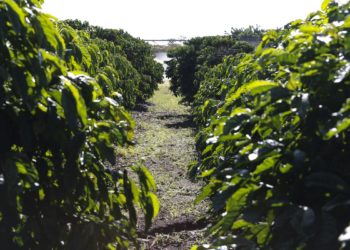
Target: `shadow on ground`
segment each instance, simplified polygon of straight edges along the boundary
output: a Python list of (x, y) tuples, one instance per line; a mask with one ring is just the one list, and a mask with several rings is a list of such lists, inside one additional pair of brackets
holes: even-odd
[(154, 106), (154, 104), (150, 102), (145, 101), (147, 102), (137, 103), (136, 105), (132, 110), (132, 111), (137, 112), (148, 112), (150, 107), (153, 106)]
[(165, 124), (166, 127), (171, 128), (178, 129), (191, 128), (195, 128), (195, 125), (193, 121), (193, 116), (192, 116), (188, 114), (175, 114), (174, 113), (170, 114), (162, 115), (158, 116), (158, 119), (164, 120), (168, 121)]

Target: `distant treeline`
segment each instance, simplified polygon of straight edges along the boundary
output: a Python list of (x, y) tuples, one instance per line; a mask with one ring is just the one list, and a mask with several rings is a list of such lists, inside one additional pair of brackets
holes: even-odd
[(182, 44), (172, 43), (170, 42), (169, 44), (165, 45), (152, 45), (152, 48), (154, 53), (159, 52), (167, 52), (176, 48), (177, 47), (182, 46)]
[[(250, 26), (247, 28), (231, 28), (231, 29), (230, 33), (228, 33), (224, 36), (229, 36), (233, 38), (234, 40), (239, 41), (244, 41), (248, 43), (254, 47), (257, 47), (260, 42), (265, 31), (257, 26)], [(167, 52), (172, 50), (183, 45), (178, 43), (172, 42), (171, 41), (166, 45), (152, 45), (153, 51), (156, 52)]]
[(240, 41), (245, 41), (249, 43), (253, 46), (256, 47), (260, 42), (264, 33), (265, 33), (265, 30), (261, 29), (257, 26), (250, 26), (247, 28), (232, 28), (230, 34), (232, 37), (233, 38)]

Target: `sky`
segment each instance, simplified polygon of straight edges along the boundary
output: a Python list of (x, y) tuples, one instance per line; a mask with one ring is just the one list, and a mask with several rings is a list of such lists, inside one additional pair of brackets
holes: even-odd
[(91, 24), (107, 28), (123, 29), (132, 35), (144, 39), (163, 39), (178, 38), (182, 37), (189, 38), (197, 36), (216, 35), (222, 35), (234, 28), (242, 28), (251, 25), (263, 28), (274, 28), (281, 27), (291, 21), (298, 19), (304, 19), (310, 12), (319, 10), (323, 0), (203, 0), (113, 0), (46, 0), (43, 6), (43, 11), (51, 14), (60, 19), (78, 19), (83, 21), (87, 21)]

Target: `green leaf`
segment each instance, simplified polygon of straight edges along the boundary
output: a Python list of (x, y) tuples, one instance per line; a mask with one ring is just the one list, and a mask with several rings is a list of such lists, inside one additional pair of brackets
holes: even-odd
[(79, 91), (68, 79), (62, 77), (61, 79), (62, 79), (64, 84), (67, 88), (65, 89), (68, 89), (75, 101), (75, 107), (67, 107), (70, 108), (75, 108), (77, 112), (79, 115), (80, 120), (85, 127), (87, 124), (87, 108), (86, 108), (84, 100)]
[(293, 167), (291, 164), (284, 164), (280, 166), (279, 169), (282, 174), (285, 174), (289, 172)]
[(212, 169), (204, 171), (200, 176), (202, 178), (203, 178), (207, 177), (211, 175), (215, 172), (216, 168), (212, 168)]
[(253, 233), (255, 233), (257, 237), (257, 240), (258, 244), (262, 245), (267, 242), (268, 237), (270, 236), (270, 229), (269, 225), (257, 225), (252, 229)]
[(25, 166), (22, 162), (16, 162), (16, 164), (17, 170), (19, 174), (24, 174), (24, 175), (28, 174), (28, 172)]
[(44, 40), (45, 38), (44, 42), (51, 46), (52, 49), (57, 50), (57, 51), (61, 56), (65, 49), (65, 45), (63, 40), (61, 36), (59, 36), (59, 35), (56, 28), (55, 28), (54, 24), (51, 20), (56, 19), (52, 16), (47, 14), (41, 13), (39, 13), (35, 15), (35, 17), (39, 24), (38, 27), (42, 32)]
[(129, 180), (131, 188), (131, 191), (133, 196), (133, 200), (137, 203), (139, 202), (140, 198), (140, 193), (139, 189), (134, 182), (130, 179)]
[(21, 32), (23, 28), (27, 28), (27, 23), (26, 25), (25, 16), (26, 16), (23, 10), (19, 7), (15, 1), (11, 0), (3, 0), (7, 6), (10, 11), (11, 9), (11, 18), (12, 24), (14, 27), (17, 33), (19, 33)]
[(197, 196), (194, 202), (194, 204), (198, 204), (199, 203), (203, 200), (210, 197), (215, 191), (216, 184), (212, 182), (210, 183), (203, 188), (201, 193)]
[(336, 135), (338, 135), (349, 128), (350, 126), (350, 120), (349, 118), (345, 118), (339, 122), (338, 123), (336, 127), (329, 130), (324, 137), (325, 140), (329, 140), (335, 136)]
[(132, 191), (132, 187), (126, 171), (124, 171), (123, 178), (123, 183), (124, 191), (126, 199), (126, 203), (129, 214), (129, 218), (131, 223), (131, 225), (136, 226), (137, 220), (137, 214), (133, 203), (134, 199), (133, 193)]
[(258, 175), (272, 168), (276, 165), (276, 163), (280, 157), (280, 155), (274, 155), (264, 160), (262, 163), (258, 165), (256, 169), (253, 173), (253, 175)]
[(160, 208), (160, 203), (157, 197), (154, 193), (149, 193), (148, 196), (150, 199), (153, 209), (152, 215), (152, 219), (153, 219), (158, 215)]
[(301, 26), (300, 27), (300, 31), (304, 33), (310, 33), (308, 34), (318, 33), (322, 31), (322, 28), (319, 27), (314, 25), (309, 24), (305, 24)]
[(299, 89), (301, 88), (302, 84), (300, 80), (300, 76), (296, 74), (291, 74), (291, 76), (288, 82), (286, 87), (290, 90), (294, 91)]
[(278, 83), (267, 81), (256, 81), (249, 83), (245, 84), (241, 87), (235, 92), (230, 96), (228, 98), (226, 101), (229, 103), (231, 103), (242, 95), (244, 94), (248, 94), (248, 93), (254, 96), (255, 95), (262, 93), (272, 88), (274, 88), (280, 86)]
[(39, 191), (39, 198), (40, 200), (44, 200), (45, 196), (45, 193), (43, 188), (40, 188)]
[(350, 28), (350, 16), (348, 16), (345, 20), (345, 21), (342, 27), (346, 28)]
[(232, 226), (232, 229), (238, 229), (248, 227), (252, 227), (250, 226), (254, 225), (242, 219), (235, 221)]
[(251, 187), (248, 187), (244, 188), (240, 188), (227, 200), (226, 207), (226, 211), (232, 211), (237, 212), (240, 208), (246, 204), (246, 201), (247, 197), (250, 193), (250, 192), (254, 191), (255, 188)]
[(145, 166), (141, 166), (140, 169), (144, 177), (145, 177), (149, 187), (153, 189), (155, 192), (156, 190), (156, 184), (152, 175), (149, 171)]
[(152, 220), (156, 217), (159, 212), (160, 206), (160, 204), (156, 195), (150, 192), (149, 192), (146, 197), (147, 199), (145, 209), (146, 210), (145, 217), (145, 227), (147, 231), (151, 225)]
[(234, 108), (230, 115), (230, 117), (239, 116), (237, 115), (247, 114), (251, 113), (251, 110), (247, 108), (235, 107), (237, 108)]
[[(59, 70), (59, 74), (65, 75), (67, 72), (67, 71), (64, 65), (64, 61), (61, 60), (58, 56), (51, 53), (43, 49), (41, 49), (40, 48), (39, 53), (42, 58), (42, 64), (47, 64), (49, 63), (55, 66), (57, 71), (58, 70)], [(49, 78), (49, 81), (53, 80), (52, 79), (51, 75)]]
[(297, 55), (286, 52), (279, 54), (277, 58), (278, 62), (282, 64), (283, 65), (287, 65), (285, 64), (292, 65), (296, 63), (298, 59)]
[(203, 149), (202, 156), (203, 156), (212, 151), (213, 147), (213, 144), (208, 145), (204, 150)]
[(332, 1), (333, 0), (325, 0), (322, 2), (321, 9), (324, 11), (326, 11), (329, 5)]

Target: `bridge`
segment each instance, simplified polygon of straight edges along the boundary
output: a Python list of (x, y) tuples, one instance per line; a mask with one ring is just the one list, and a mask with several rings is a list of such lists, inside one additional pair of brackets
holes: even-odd
[(189, 40), (187, 39), (143, 39), (144, 41), (149, 42), (169, 42), (167, 43), (176, 42), (184, 42)]

